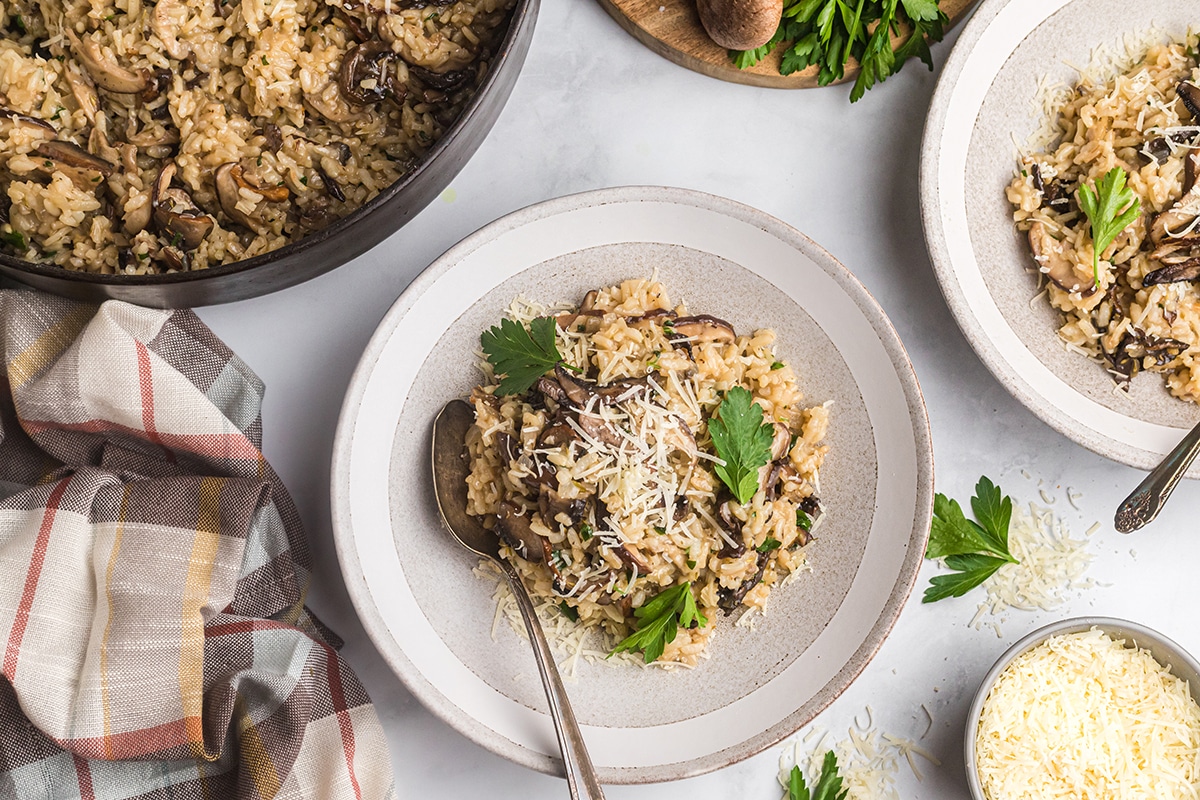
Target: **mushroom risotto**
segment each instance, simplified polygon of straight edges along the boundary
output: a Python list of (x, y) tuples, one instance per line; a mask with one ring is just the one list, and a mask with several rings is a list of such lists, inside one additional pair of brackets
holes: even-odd
[(1192, 402), (1200, 399), (1200, 291), (1196, 282), (1200, 277), (1200, 82), (1195, 35), (1186, 41), (1150, 46), (1139, 59), (1102, 78), (1084, 77), (1051, 105), (1052, 145), (1022, 158), (1019, 172), (1006, 191), (1019, 230), (1027, 234), (1036, 267), (1047, 279), (1047, 299), (1064, 314), (1059, 333), (1068, 346), (1101, 362), (1122, 387), (1140, 370), (1165, 373), (1169, 391)]
[(643, 279), (589, 292), (578, 307), (553, 311), (517, 302), (506, 320), (482, 335), (487, 379), (471, 393), (476, 422), (469, 432), (468, 511), (499, 532), (505, 556), (516, 565), (532, 595), (585, 627), (602, 629), (619, 650), (639, 651), (645, 660), (694, 665), (702, 657), (719, 617), (765, 610), (772, 587), (805, 565), (805, 548), (822, 510), (816, 493), (829, 412), (824, 405), (805, 407), (792, 367), (777, 358), (770, 329), (739, 335), (728, 322), (671, 304), (661, 283)]
[(411, 170), (459, 113), (482, 80), (514, 0), (184, 0), (16, 0), (0, 8), (0, 229), (1, 249), (24, 259), (99, 273), (150, 273), (198, 269), (257, 256), (299, 239), (358, 208)]

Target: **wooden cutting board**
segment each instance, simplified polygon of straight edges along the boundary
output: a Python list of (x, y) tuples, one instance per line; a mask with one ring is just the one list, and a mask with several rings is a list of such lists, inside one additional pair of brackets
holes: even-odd
[[(709, 39), (699, 20), (695, 0), (599, 0), (600, 4), (621, 26), (653, 51), (684, 67), (708, 76), (736, 83), (776, 88), (809, 88), (817, 86), (817, 70), (815, 66), (788, 76), (778, 73), (782, 50), (777, 48), (757, 65), (741, 71), (732, 64), (727, 51)], [(954, 25), (978, 0), (941, 0), (939, 5)], [(852, 59), (846, 65), (844, 80), (852, 80), (859, 72), (857, 62)]]

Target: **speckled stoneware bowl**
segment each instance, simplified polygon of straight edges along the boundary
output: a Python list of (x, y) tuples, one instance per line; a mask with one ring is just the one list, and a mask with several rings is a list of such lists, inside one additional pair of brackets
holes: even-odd
[(452, 541), (439, 524), (430, 480), (430, 425), (444, 402), (466, 395), (478, 378), (479, 334), (497, 322), (517, 294), (547, 302), (580, 300), (588, 289), (658, 272), (672, 301), (728, 320), (740, 331), (776, 328), (779, 354), (796, 368), (807, 403), (834, 402), (820, 493), (828, 513), (809, 552), (813, 570), (772, 595), (767, 615), (753, 631), (724, 623), (712, 641), (711, 658), (693, 671), (582, 661), (567, 688), (600, 777), (609, 784), (662, 781), (703, 773), (752, 755), (798, 729), (850, 685), (887, 636), (915, 581), (929, 529), (933, 489), (930, 438), (920, 390), (901, 343), (880, 308), (847, 270), (805, 236), (770, 216), (731, 201), (679, 189), (621, 188), (561, 198), (516, 212), (471, 235), (435, 262), (409, 287), (383, 319), (352, 380), (337, 429), (332, 478), (334, 529), (341, 564), (352, 599), (377, 648), (416, 697), (465, 736), (521, 765), (558, 773), (558, 750), (529, 645), (503, 621), (493, 630), (495, 584), (471, 573), (477, 561)]
[[(1137, 375), (1128, 394), (1114, 392), (1114, 384), (1101, 366), (1064, 348), (1057, 334), (1058, 314), (1044, 300), (1031, 304), (1037, 288), (1027, 243), (1016, 231), (1004, 190), (1015, 174), (1018, 146), (1040, 127), (1044, 113), (1034, 100), (1041, 79), (1071, 84), (1078, 75), (1070, 65), (1088, 65), (1095, 47), (1122, 48), (1125, 37), (1157, 28), (1181, 37), (1197, 21), (1196, 4), (1174, 0), (1143, 0), (1133, 3), (1110, 0), (984, 0), (966, 26), (941, 75), (925, 130), (920, 169), (923, 222), (932, 261), (949, 307), (980, 358), (1011, 393), (1047, 423), (1085, 447), (1110, 458), (1142, 469), (1154, 466), (1200, 418), (1200, 407), (1170, 397), (1159, 374)], [(1200, 478), (1199, 461), (1187, 475)]]
[(988, 800), (983, 791), (978, 772), (975, 743), (984, 704), (999, 676), (1016, 658), (1054, 636), (1076, 633), (1096, 628), (1108, 633), (1113, 640), (1124, 640), (1127, 645), (1146, 650), (1161, 664), (1170, 668), (1172, 674), (1188, 682), (1192, 688), (1193, 697), (1200, 686), (1200, 663), (1180, 645), (1156, 631), (1134, 622), (1108, 617), (1079, 617), (1059, 621), (1035, 630), (1012, 645), (997, 661), (983, 680), (968, 713), (964, 742), (964, 755), (967, 778), (973, 800)]

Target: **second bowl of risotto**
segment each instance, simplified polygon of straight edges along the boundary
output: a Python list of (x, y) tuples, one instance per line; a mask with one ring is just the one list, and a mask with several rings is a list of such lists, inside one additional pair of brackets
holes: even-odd
[(1200, 133), (1196, 22), (1190, 10), (1168, 0), (1150, 0), (1133, 10), (1094, 0), (1055, 2), (986, 0), (977, 10), (939, 81), (922, 146), (921, 189), (923, 222), (935, 271), (951, 312), (977, 354), (1010, 392), (1051, 426), (1095, 452), (1135, 467), (1152, 468), (1200, 418), (1192, 362), (1200, 350), (1194, 268), (1200, 262), (1195, 177)]

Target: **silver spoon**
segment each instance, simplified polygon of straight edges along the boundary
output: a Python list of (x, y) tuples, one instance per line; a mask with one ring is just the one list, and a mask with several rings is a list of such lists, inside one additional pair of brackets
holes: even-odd
[(519, 608), (531, 641), (560, 747), (571, 797), (603, 800), (603, 793), (531, 599), (515, 567), (499, 554), (499, 536), (483, 527), (478, 518), (467, 514), (467, 478), (469, 466), (465, 450), (465, 436), (474, 419), (472, 407), (462, 400), (454, 400), (443, 407), (433, 423), (432, 460), (434, 492), (443, 523), (456, 541), (468, 550), (492, 561), (502, 570)]
[(1200, 451), (1200, 424), (1197, 424), (1119, 506), (1115, 516), (1115, 527), (1119, 532), (1130, 533), (1151, 522), (1159, 513), (1177, 484)]

